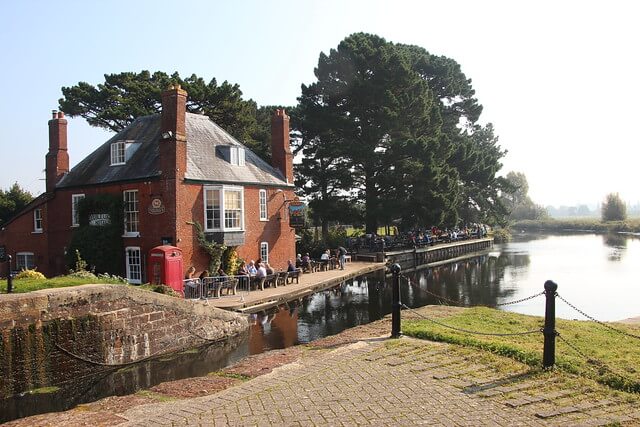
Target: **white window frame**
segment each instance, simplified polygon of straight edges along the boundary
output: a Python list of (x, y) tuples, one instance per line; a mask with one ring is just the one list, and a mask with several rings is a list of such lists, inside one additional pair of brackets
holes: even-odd
[(267, 204), (267, 191), (264, 189), (260, 189), (259, 192), (259, 217), (260, 221), (267, 221), (268, 219)]
[(126, 141), (118, 141), (111, 144), (110, 149), (110, 154), (111, 154), (110, 158), (111, 160), (110, 165), (113, 166), (122, 165), (126, 163)]
[[(30, 269), (29, 270), (36, 268), (35, 261), (35, 257), (33, 252), (16, 252), (16, 270)], [(30, 266), (28, 260), (30, 256), (32, 263)]]
[(229, 148), (230, 154), (230, 158), (229, 160), (232, 165), (243, 166), (245, 165), (245, 151), (243, 147), (235, 146), (230, 146)]
[(34, 209), (34, 233), (41, 233), (43, 232), (42, 219), (42, 210), (43, 209), (39, 208), (38, 209)]
[[(127, 281), (132, 284), (142, 284), (142, 256), (140, 247), (133, 246), (125, 247), (125, 253), (126, 275)], [(138, 261), (136, 263), (131, 261)]]
[(85, 194), (81, 193), (83, 194), (72, 194), (72, 209), (71, 226), (73, 227), (77, 227), (80, 225), (79, 220), (80, 222), (78, 207), (79, 201), (85, 198)]
[[(132, 190), (127, 190), (123, 191), (124, 226), (124, 237), (139, 237), (139, 203), (138, 192), (137, 188)], [(136, 195), (132, 199), (128, 199), (128, 195), (132, 194)]]
[[(204, 215), (205, 231), (244, 231), (244, 188), (235, 186), (208, 186), (203, 186), (203, 201)], [(231, 227), (226, 225), (227, 221), (227, 210), (225, 204), (226, 194), (238, 191), (240, 204), (239, 227)], [(215, 197), (216, 192), (218, 196), (218, 206), (208, 206), (209, 200)], [(216, 209), (218, 214), (219, 225), (214, 224)]]
[(269, 246), (268, 242), (261, 242), (260, 245), (259, 254), (260, 252), (260, 257), (263, 261), (268, 263), (269, 261)]

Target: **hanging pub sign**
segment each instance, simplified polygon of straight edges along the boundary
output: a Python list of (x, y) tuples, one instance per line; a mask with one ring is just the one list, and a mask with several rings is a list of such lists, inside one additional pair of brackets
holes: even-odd
[(295, 228), (303, 228), (305, 225), (305, 204), (297, 200), (297, 199), (289, 203), (289, 219), (290, 227)]

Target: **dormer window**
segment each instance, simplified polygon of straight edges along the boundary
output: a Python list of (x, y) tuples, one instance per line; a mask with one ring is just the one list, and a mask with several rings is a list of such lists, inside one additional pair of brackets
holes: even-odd
[(135, 141), (119, 141), (111, 144), (111, 166), (120, 165), (124, 165), (129, 160), (140, 144), (136, 144)]
[(111, 165), (120, 165), (125, 164), (125, 160), (126, 146), (124, 141), (120, 141), (111, 144)]
[(243, 166), (245, 165), (245, 152), (244, 148), (240, 147), (233, 146), (231, 147), (230, 148), (230, 162), (232, 165)]

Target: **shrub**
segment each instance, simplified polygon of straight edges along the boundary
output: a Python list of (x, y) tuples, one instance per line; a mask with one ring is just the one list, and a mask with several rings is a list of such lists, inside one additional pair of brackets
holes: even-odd
[(39, 272), (34, 269), (30, 270), (31, 269), (27, 269), (19, 272), (15, 277), (17, 279), (32, 279), (45, 280), (46, 278), (43, 274)]

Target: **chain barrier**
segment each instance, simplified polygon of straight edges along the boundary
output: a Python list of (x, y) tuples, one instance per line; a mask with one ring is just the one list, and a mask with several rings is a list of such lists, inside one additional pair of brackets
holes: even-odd
[[(632, 379), (618, 372), (603, 362), (599, 360), (589, 356), (582, 351), (574, 344), (565, 339), (557, 330), (556, 335), (560, 341), (561, 341), (574, 351), (580, 356), (584, 358), (589, 363), (597, 366), (608, 371), (613, 374), (623, 379), (632, 383), (637, 382), (637, 380)], [(590, 368), (595, 371), (594, 367), (587, 365)]]
[(503, 306), (520, 303), (537, 297), (540, 296), (545, 295), (545, 291), (542, 291), (542, 292), (517, 300), (501, 303), (496, 303), (495, 306)]
[(640, 339), (640, 336), (623, 331), (612, 326), (604, 322), (598, 320), (582, 311), (562, 297), (562, 296), (557, 293), (556, 292), (556, 296), (562, 301), (570, 307), (582, 315), (590, 320), (599, 324), (604, 327), (614, 331), (620, 334), (631, 337), (636, 339)]
[(537, 333), (541, 333), (543, 329), (539, 329), (522, 332), (514, 333), (489, 333), (473, 331), (468, 330), (444, 324), (428, 317), (409, 307), (402, 303), (402, 307), (427, 320), (441, 326), (461, 332), (469, 334), (477, 335), (490, 336), (516, 336), (527, 335)]
[[(443, 297), (426, 289), (421, 288), (419, 285), (413, 283), (411, 279), (403, 274), (400, 275), (406, 280), (409, 285), (418, 290), (439, 299), (453, 304), (453, 305), (465, 307), (473, 307), (469, 305)], [(536, 294), (517, 300), (500, 303), (495, 304), (496, 307), (503, 306), (520, 303), (540, 296), (545, 295), (545, 290)]]

